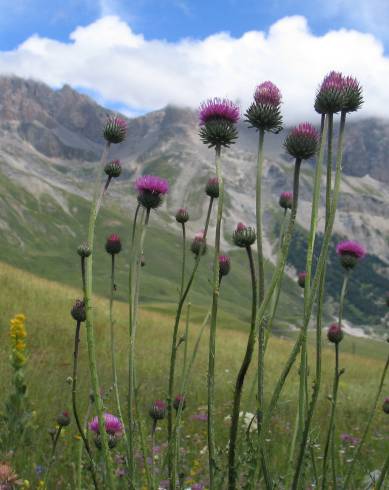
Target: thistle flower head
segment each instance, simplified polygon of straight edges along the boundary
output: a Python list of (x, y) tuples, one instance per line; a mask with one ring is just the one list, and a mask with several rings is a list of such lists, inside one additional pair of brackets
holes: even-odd
[(279, 203), (279, 204), (283, 209), (288, 210), (286, 209), (291, 209), (293, 204), (293, 192), (291, 192), (285, 191), (280, 194)]
[(256, 238), (256, 232), (254, 228), (248, 227), (242, 223), (238, 223), (237, 227), (233, 233), (233, 241), (236, 246), (246, 248), (251, 246), (255, 242)]
[(18, 486), (23, 484), (22, 480), (18, 479), (17, 475), (9, 464), (5, 462), (3, 463), (0, 462), (0, 490), (10, 490), (14, 489), (16, 485)]
[(274, 133), (278, 133), (282, 128), (282, 116), (280, 110), (282, 96), (280, 91), (277, 86), (270, 81), (265, 81), (256, 87), (254, 95), (254, 101), (246, 112), (245, 115), (246, 121), (253, 127)]
[(270, 81), (265, 81), (257, 86), (254, 95), (254, 99), (257, 104), (260, 104), (274, 106), (279, 106), (281, 102), (282, 96), (280, 91), (276, 85)]
[(342, 110), (346, 112), (353, 112), (359, 109), (363, 102), (362, 89), (359, 83), (354, 77), (346, 76), (339, 72), (332, 71), (325, 76), (317, 92), (314, 105), (317, 112), (321, 114), (333, 114)]
[(64, 427), (68, 426), (70, 423), (70, 417), (69, 412), (65, 411), (63, 411), (57, 416), (56, 420), (59, 426)]
[(83, 300), (79, 299), (77, 299), (74, 304), (71, 310), (71, 314), (72, 318), (78, 322), (84, 322), (86, 319), (86, 315), (85, 304)]
[(228, 275), (229, 271), (230, 273), (231, 262), (230, 257), (226, 255), (220, 255), (219, 258), (219, 273), (221, 277)]
[(188, 212), (186, 208), (179, 208), (175, 216), (175, 218), (177, 222), (182, 224), (185, 223), (189, 220), (189, 216)]
[(199, 117), (200, 125), (204, 125), (211, 121), (218, 120), (224, 120), (234, 124), (238, 122), (240, 115), (240, 111), (238, 106), (234, 103), (228, 99), (216, 97), (212, 99), (209, 99), (201, 104), (199, 110)]
[(357, 79), (351, 76), (346, 76), (343, 80), (343, 99), (342, 110), (346, 112), (354, 112), (358, 110), (362, 106), (363, 102), (362, 88)]
[(217, 176), (209, 179), (206, 185), (205, 190), (206, 194), (211, 198), (217, 199), (219, 196), (219, 184)]
[(201, 255), (205, 255), (207, 248), (206, 244), (206, 240), (204, 237), (204, 230), (203, 230), (196, 233), (193, 240), (191, 245), (191, 249), (192, 253), (197, 256), (201, 253)]
[(339, 242), (336, 248), (336, 252), (340, 258), (341, 264), (346, 270), (353, 269), (359, 261), (365, 257), (366, 251), (364, 247), (359, 243), (355, 241), (349, 240)]
[(298, 275), (298, 285), (302, 288), (304, 288), (305, 287), (305, 283), (307, 274), (306, 272), (299, 272)]
[(169, 190), (169, 185), (167, 180), (156, 176), (149, 175), (145, 175), (137, 179), (135, 183), (136, 190), (138, 191), (138, 201), (141, 205), (147, 209), (154, 209), (158, 207), (162, 202), (162, 198)]
[(108, 254), (114, 255), (120, 253), (122, 246), (120, 238), (117, 234), (111, 234), (107, 239), (106, 241), (105, 248)]
[(180, 406), (182, 406), (182, 410), (184, 410), (186, 406), (186, 399), (184, 395), (180, 394), (178, 394), (173, 401), (173, 408), (177, 411), (178, 411)]
[(337, 344), (341, 342), (343, 338), (343, 333), (342, 326), (337, 323), (333, 323), (335, 324), (331, 324), (328, 328), (327, 335), (328, 340), (333, 343)]
[[(103, 414), (105, 430), (108, 434), (115, 436), (121, 435), (123, 428), (123, 426), (119, 418), (109, 413), (105, 413)], [(96, 415), (89, 424), (89, 427), (92, 432), (99, 434), (100, 432), (98, 417)]]
[(89, 246), (89, 245), (86, 241), (78, 246), (77, 251), (78, 255), (83, 258), (86, 258), (90, 256), (92, 252), (90, 247)]
[(127, 124), (125, 120), (119, 116), (115, 115), (116, 116), (109, 116), (106, 121), (104, 127), (103, 131), (103, 135), (105, 139), (108, 143), (116, 144), (120, 143), (124, 141), (127, 135)]
[(104, 170), (105, 173), (108, 177), (115, 178), (119, 177), (122, 171), (122, 168), (120, 160), (112, 160), (105, 165)]
[(316, 152), (319, 139), (319, 135), (316, 129), (309, 123), (305, 122), (298, 125), (290, 132), (285, 141), (284, 146), (288, 153), (295, 158), (302, 160), (311, 158)]
[(163, 400), (157, 400), (152, 403), (152, 404), (149, 410), (149, 414), (151, 418), (155, 421), (164, 419), (166, 414), (167, 405), (165, 401)]
[(388, 397), (384, 399), (383, 407), (383, 411), (387, 414), (389, 414), (389, 397)]
[(215, 97), (204, 102), (200, 105), (199, 112), (199, 116), (200, 130), (199, 134), (202, 141), (210, 147), (214, 146), (218, 148), (223, 146), (227, 147), (233, 144), (238, 135), (237, 131), (234, 125), (238, 122), (240, 115), (239, 107), (234, 103), (227, 99), (222, 99)]

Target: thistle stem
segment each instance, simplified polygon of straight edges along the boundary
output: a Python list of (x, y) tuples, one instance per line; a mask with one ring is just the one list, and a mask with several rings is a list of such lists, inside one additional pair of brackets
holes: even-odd
[[(175, 488), (176, 480), (174, 456), (175, 440), (175, 432), (173, 432), (173, 418), (172, 405), (174, 388), (175, 372), (177, 350), (178, 346), (177, 343), (178, 329), (184, 304), (193, 282), (202, 257), (202, 250), (200, 250), (196, 257), (192, 272), (185, 288), (179, 300), (177, 308), (172, 338), (170, 365), (167, 404), (168, 426), (168, 442), (169, 446), (168, 453), (168, 472), (170, 485), (173, 489)], [(207, 236), (210, 218), (213, 205), (213, 198), (211, 198), (209, 202), (203, 237), (205, 242)]]
[[(382, 391), (389, 366), (389, 356), (388, 354), (384, 367), (373, 404), (372, 408), (369, 415), (365, 429), (363, 433), (360, 441), (354, 453), (352, 461), (348, 469), (347, 475), (344, 483), (343, 490), (347, 490), (350, 486), (350, 482), (355, 466), (359, 459), (361, 452), (361, 450), (364, 444), (376, 411), (377, 405), (381, 396)], [(389, 456), (388, 456), (375, 487), (376, 490), (380, 489), (385, 478), (387, 472), (389, 468)]]
[(72, 390), (72, 403), (73, 413), (79, 433), (81, 437), (90, 461), (90, 469), (95, 489), (99, 488), (98, 487), (95, 470), (95, 465), (89, 443), (86, 437), (79, 418), (77, 407), (77, 382), (78, 360), (79, 354), (80, 332), (81, 322), (77, 321), (75, 333), (74, 345), (73, 362)]
[(186, 232), (185, 223), (182, 223), (182, 263), (181, 280), (180, 293), (180, 297), (182, 296), (184, 289), (185, 274), (186, 260)]
[(216, 174), (219, 185), (219, 192), (217, 216), (215, 236), (213, 274), (213, 296), (211, 312), (210, 334), (209, 341), (208, 376), (208, 447), (209, 464), (210, 490), (214, 490), (215, 486), (216, 460), (215, 433), (214, 397), (215, 375), (216, 335), (218, 305), (220, 289), (219, 270), (219, 262), (222, 218), (224, 198), (224, 185), (221, 167), (221, 149), (218, 145), (215, 152), (215, 158)]
[(265, 132), (262, 127), (259, 131), (258, 155), (257, 160), (256, 190), (256, 210), (257, 244), (258, 274), (258, 304), (260, 305), (264, 298), (265, 292), (264, 270), (264, 266), (262, 230), (262, 208), (261, 204), (262, 186), (262, 180), (264, 156), (264, 138)]
[(233, 408), (231, 418), (231, 423), (229, 443), (228, 462), (228, 490), (235, 490), (237, 483), (237, 472), (235, 458), (237, 437), (239, 421), (239, 415), (242, 391), (245, 377), (248, 369), (251, 362), (254, 349), (255, 339), (255, 325), (257, 302), (257, 297), (255, 269), (251, 246), (247, 246), (246, 249), (248, 257), (251, 277), (252, 295), (252, 307), (250, 331), (244, 358), (238, 374), (235, 386), (233, 404)]
[[(100, 392), (100, 388), (97, 370), (96, 352), (95, 345), (93, 319), (93, 306), (92, 302), (93, 286), (93, 260), (94, 248), (95, 228), (97, 216), (101, 205), (103, 196), (110, 182), (110, 178), (108, 178), (103, 190), (99, 193), (101, 175), (102, 171), (101, 164), (104, 164), (108, 151), (109, 143), (107, 143), (101, 159), (101, 163), (97, 173), (95, 191), (90, 214), (88, 230), (88, 244), (92, 252), (87, 261), (86, 274), (86, 284), (84, 296), (84, 300), (86, 312), (86, 325), (87, 341), (92, 389), (95, 399), (96, 409), (99, 423), (99, 427), (104, 427), (105, 422), (103, 415), (103, 401)], [(109, 451), (106, 431), (101, 431), (102, 452), (106, 470), (107, 487), (111, 490), (115, 490), (115, 484), (113, 476), (113, 470), (111, 457)]]
[(50, 471), (55, 460), (55, 454), (59, 438), (62, 430), (62, 426), (60, 425), (57, 430), (54, 437), (53, 442), (52, 449), (48, 466), (46, 471), (43, 488), (48, 488), (47, 485), (49, 478)]
[[(326, 489), (327, 467), (328, 455), (330, 446), (331, 444), (331, 453), (333, 468), (333, 473), (336, 479), (335, 457), (334, 452), (335, 420), (337, 396), (340, 376), (343, 373), (339, 371), (339, 345), (338, 341), (335, 345), (335, 363), (334, 378), (331, 410), (329, 426), (326, 441), (323, 462), (323, 468), (322, 473), (323, 477), (322, 482), (322, 489)], [(338, 324), (341, 325), (343, 314), (344, 301), (349, 277), (347, 271), (344, 276), (340, 297), (339, 316)]]
[(331, 205), (332, 183), (332, 154), (333, 132), (333, 114), (329, 113), (327, 116), (328, 124), (328, 135), (327, 158), (327, 173), (326, 196), (326, 222), (327, 224), (330, 215)]

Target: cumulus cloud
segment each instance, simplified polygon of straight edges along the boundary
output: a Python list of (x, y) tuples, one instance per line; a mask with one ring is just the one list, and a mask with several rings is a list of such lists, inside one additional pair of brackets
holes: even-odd
[(251, 31), (237, 38), (223, 32), (201, 39), (183, 39), (174, 43), (163, 40), (149, 40), (134, 32), (128, 24), (116, 16), (106, 16), (85, 27), (78, 27), (71, 34), (68, 43), (33, 35), (13, 51), (0, 52), (0, 73), (39, 79), (57, 88), (65, 83), (95, 92), (101, 101), (123, 105), (130, 112), (148, 111), (162, 107), (168, 103), (196, 107), (203, 99), (214, 96), (226, 96), (240, 102), (243, 109), (249, 104), (256, 84), (269, 78), (281, 88), (284, 99), (284, 112), (288, 123), (313, 117), (313, 99), (318, 83), (329, 70), (334, 69), (356, 76), (364, 86), (366, 104), (361, 114), (387, 117), (386, 109), (389, 105), (387, 82), (389, 78), (389, 59), (385, 56), (382, 44), (372, 35), (352, 30), (341, 29), (317, 36), (310, 32), (306, 19), (300, 16), (285, 17), (273, 24), (267, 32)]

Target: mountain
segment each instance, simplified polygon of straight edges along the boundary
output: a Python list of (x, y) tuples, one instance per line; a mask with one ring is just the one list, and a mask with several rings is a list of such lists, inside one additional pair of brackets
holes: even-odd
[[(25, 268), (35, 267), (26, 259), (39, 256), (36, 272), (53, 277), (59, 252), (67, 254), (60, 266), (69, 271), (70, 246), (78, 243), (87, 219), (88, 200), (95, 167), (103, 148), (101, 128), (109, 111), (66, 85), (60, 90), (54, 90), (39, 82), (12, 77), (1, 77), (0, 82), (0, 228), (0, 253), (5, 261), (16, 254)], [(168, 178), (172, 189), (158, 213), (163, 230), (159, 245), (165, 253), (172, 239), (176, 241), (174, 252), (170, 259), (173, 265), (178, 246), (177, 225), (173, 217), (177, 208), (185, 205), (190, 209), (189, 236), (202, 227), (206, 206), (203, 190), (206, 180), (214, 174), (213, 152), (199, 141), (196, 111), (186, 108), (168, 107), (128, 121), (128, 138), (122, 145), (113, 148), (111, 155), (122, 160), (124, 171), (110, 191), (106, 204), (105, 221), (124, 230), (123, 223), (133, 211), (136, 199), (131, 183), (138, 175), (152, 173)], [(344, 316), (355, 324), (374, 325), (376, 330), (383, 329), (385, 312), (381, 298), (389, 286), (388, 275), (389, 253), (389, 222), (387, 218), (389, 169), (385, 160), (389, 150), (389, 120), (361, 119), (347, 125), (342, 192), (335, 228), (335, 239), (353, 238), (367, 245), (369, 256), (352, 277), (348, 302)], [(225, 217), (223, 227), (223, 249), (231, 250), (231, 233), (238, 220), (255, 224), (255, 169), (257, 133), (241, 122), (239, 141), (223, 155), (223, 168), (227, 192)], [(266, 159), (264, 173), (264, 252), (270, 263), (275, 261), (277, 236), (282, 216), (278, 203), (280, 191), (291, 189), (292, 166), (281, 145), (286, 132), (266, 137)], [(285, 295), (285, 302), (291, 304), (302, 295), (293, 283), (296, 272), (304, 267), (306, 232), (310, 218), (313, 169), (311, 163), (303, 163), (298, 228), (289, 258), (288, 273), (292, 279), (291, 296)], [(334, 311), (339, 287), (339, 270), (334, 252), (329, 261), (328, 312)], [(161, 288), (151, 288), (154, 283), (150, 278), (147, 294), (156, 300), (170, 301)], [(243, 301), (236, 288), (230, 291), (236, 302)], [(319, 231), (323, 231), (323, 206), (319, 222)], [(163, 271), (172, 280), (170, 267)], [(42, 250), (42, 240), (48, 248)], [(54, 244), (47, 243), (50, 236)]]

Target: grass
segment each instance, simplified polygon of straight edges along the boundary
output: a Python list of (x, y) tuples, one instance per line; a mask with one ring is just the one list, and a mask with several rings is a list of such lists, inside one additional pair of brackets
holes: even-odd
[[(5, 264), (0, 264), (0, 279), (4, 293), (0, 298), (0, 387), (6, 398), (10, 385), (8, 322), (13, 315), (22, 311), (27, 317), (28, 343), (29, 358), (26, 373), (30, 399), (36, 413), (34, 421), (35, 429), (28, 461), (25, 451), (18, 452), (15, 460), (18, 473), (31, 482), (34, 489), (39, 477), (35, 475), (35, 465), (46, 465), (50, 447), (50, 439), (47, 430), (55, 425), (55, 417), (61, 411), (70, 407), (70, 386), (66, 381), (72, 370), (74, 323), (69, 314), (74, 298), (80, 295), (80, 291), (21, 271)], [(340, 433), (346, 432), (358, 437), (362, 431), (370, 409), (388, 348), (385, 342), (347, 337), (341, 345), (341, 365), (346, 370), (341, 379), (338, 406), (337, 441)], [(149, 302), (141, 307), (139, 334), (137, 341), (137, 373), (140, 384), (141, 409), (148, 425), (147, 410), (152, 400), (166, 397), (169, 351), (174, 309), (171, 304)], [(227, 444), (228, 424), (224, 419), (230, 411), (234, 382), (247, 341), (247, 327), (243, 318), (235, 330), (231, 313), (221, 314), (217, 337), (216, 404), (218, 415), (217, 433), (218, 445), (222, 448)], [(183, 445), (186, 451), (182, 465), (184, 471), (194, 482), (203, 479), (207, 456), (202, 450), (206, 444), (206, 423), (191, 418), (206, 406), (207, 344), (207, 329), (202, 339), (190, 384), (184, 416)], [(284, 390), (266, 442), (271, 455), (272, 469), (275, 475), (283, 475), (295, 415), (298, 373), (295, 365)], [(107, 395), (106, 400), (107, 409), (115, 413), (110, 387), (109, 337), (106, 299), (99, 296), (96, 300), (96, 333), (101, 383)], [(324, 374), (321, 394), (311, 439), (316, 444), (314, 450), (319, 464), (330, 405), (327, 396), (331, 391), (333, 356), (332, 348), (324, 341), (323, 364)], [(358, 481), (370, 471), (380, 468), (387, 447), (388, 421), (379, 409), (369, 441), (363, 452), (362, 464), (358, 468)], [(53, 471), (57, 476), (58, 488), (72, 488), (74, 454), (79, 441), (74, 438), (76, 427), (72, 424), (61, 439), (59, 458)], [(269, 399), (275, 381), (292, 346), (293, 338), (271, 337), (266, 359), (266, 398)], [(125, 405), (127, 370), (127, 305), (118, 301), (115, 306), (117, 337), (117, 353), (122, 400)], [(85, 412), (88, 398), (89, 374), (86, 361), (85, 336), (82, 331), (80, 364), (79, 371), (81, 412)], [(248, 396), (253, 380), (255, 359), (247, 378), (243, 406), (250, 412), (255, 412), (255, 398)], [(195, 307), (190, 329), (190, 345), (195, 340), (203, 312), (201, 308)], [(342, 472), (349, 463), (352, 448), (339, 442), (338, 454)], [(314, 369), (313, 346), (310, 347), (311, 382)], [(165, 440), (165, 428), (162, 423), (162, 431), (157, 434), (160, 444)], [(180, 351), (179, 364), (183, 360)], [(227, 277), (224, 284), (231, 280)], [(386, 394), (389, 387), (386, 382)]]

